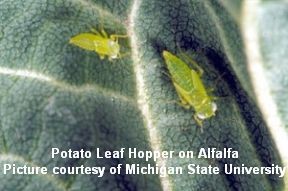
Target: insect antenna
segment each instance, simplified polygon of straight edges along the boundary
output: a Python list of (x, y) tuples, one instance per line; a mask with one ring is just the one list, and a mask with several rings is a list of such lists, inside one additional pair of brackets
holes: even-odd
[[(209, 88), (207, 91), (209, 94), (212, 100), (217, 100), (219, 98), (225, 98), (229, 97), (229, 94), (222, 95), (218, 96), (211, 96), (212, 92), (216, 89), (214, 88)], [(222, 79), (223, 81), (223, 78), (226, 74), (226, 72), (222, 72), (224, 73), (220, 73), (222, 74), (218, 76), (213, 82), (213, 87), (217, 87), (217, 86)]]
[(203, 128), (201, 127), (197, 127), (190, 143), (192, 146), (197, 136), (199, 130), (200, 128), (200, 132), (203, 133)]
[(213, 81), (215, 88), (217, 86), (221, 79), (225, 76), (226, 72), (223, 72), (222, 74), (218, 76), (214, 82)]
[(179, 101), (175, 100), (166, 100), (162, 99), (164, 100), (160, 100), (160, 102), (170, 104), (179, 104)]

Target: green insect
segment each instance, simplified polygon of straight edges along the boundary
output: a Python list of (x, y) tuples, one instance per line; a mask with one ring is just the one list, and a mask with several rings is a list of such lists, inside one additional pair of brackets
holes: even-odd
[(215, 113), (217, 109), (217, 104), (213, 101), (213, 97), (208, 95), (207, 90), (202, 82), (201, 78), (203, 71), (197, 63), (190, 59), (190, 62), (196, 67), (198, 71), (192, 69), (182, 60), (168, 51), (163, 51), (163, 56), (168, 69), (171, 76), (172, 81), (176, 89), (176, 91), (180, 99), (182, 105), (187, 108), (193, 107), (195, 111), (194, 118), (199, 126), (202, 127), (202, 121), (216, 115)]
[(120, 35), (114, 34), (109, 37), (108, 36), (106, 32), (102, 28), (101, 33), (96, 30), (92, 30), (93, 33), (82, 33), (75, 36), (70, 39), (69, 43), (73, 44), (77, 46), (86, 50), (94, 51), (99, 54), (100, 58), (100, 59), (104, 59), (106, 55), (110, 61), (121, 57), (120, 50), (120, 46), (118, 43), (118, 38), (127, 38), (127, 35)]

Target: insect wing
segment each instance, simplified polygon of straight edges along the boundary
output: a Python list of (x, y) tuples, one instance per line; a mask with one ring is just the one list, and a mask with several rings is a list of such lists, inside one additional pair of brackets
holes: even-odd
[(168, 69), (174, 83), (178, 84), (182, 89), (188, 92), (192, 91), (194, 89), (193, 84), (193, 80), (191, 77), (191, 70), (186, 63), (185, 64), (182, 60), (171, 53), (167, 51), (163, 51), (163, 55)]
[(94, 34), (88, 33), (82, 33), (80, 34), (75, 36), (70, 39), (69, 43), (73, 44), (77, 46), (86, 50), (89, 50), (94, 51), (95, 49), (95, 41), (100, 40), (98, 39), (103, 37), (100, 37)]
[(205, 95), (206, 96), (207, 96), (205, 87), (198, 73), (193, 70), (191, 70), (191, 77), (194, 89), (198, 92)]

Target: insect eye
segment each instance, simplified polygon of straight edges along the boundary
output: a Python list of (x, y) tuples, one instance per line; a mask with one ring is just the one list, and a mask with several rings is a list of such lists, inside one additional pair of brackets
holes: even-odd
[(199, 119), (204, 120), (206, 117), (204, 114), (200, 113), (198, 113), (197, 116)]
[(110, 58), (112, 59), (116, 59), (117, 58), (117, 54), (115, 55), (111, 55)]
[(114, 46), (115, 42), (113, 41), (109, 41), (109, 45), (112, 46)]
[(214, 113), (217, 109), (217, 106), (215, 102), (212, 103), (212, 109)]

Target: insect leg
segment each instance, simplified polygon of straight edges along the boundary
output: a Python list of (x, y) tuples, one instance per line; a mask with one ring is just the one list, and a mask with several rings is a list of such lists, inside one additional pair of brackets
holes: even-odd
[(103, 27), (101, 30), (101, 35), (102, 33), (103, 37), (108, 38), (108, 36)]
[(130, 55), (132, 53), (129, 52), (121, 54), (120, 53), (119, 51), (118, 58), (122, 58)]
[[(177, 93), (181, 101), (181, 102), (177, 104), (179, 104), (185, 108), (188, 109), (193, 105), (190, 105), (189, 101), (187, 100), (186, 99), (184, 95), (187, 94), (189, 95), (187, 91), (186, 91), (177, 84), (178, 83), (173, 82), (174, 85)], [(193, 116), (196, 122), (201, 129), (201, 133), (203, 131), (202, 129), (203, 125), (202, 120), (198, 118), (196, 114), (193, 115)], [(192, 89), (190, 92), (191, 92), (194, 90)]]
[(110, 38), (115, 41), (118, 42), (118, 38), (128, 38), (128, 35), (120, 35), (112, 34), (111, 36), (110, 34)]
[(104, 54), (99, 54), (100, 59), (102, 60), (106, 57), (105, 56)]
[[(173, 101), (166, 101), (169, 103), (175, 103), (185, 108), (185, 109), (189, 109), (190, 107), (190, 106), (183, 96), (182, 97), (180, 91), (182, 90), (179, 90), (176, 88), (180, 86), (178, 85), (177, 84), (173, 82), (174, 86), (176, 90), (176, 92), (180, 100), (180, 102), (175, 100)], [(167, 72), (162, 71), (163, 74), (166, 75), (171, 79), (171, 78), (170, 74), (165, 73)]]
[(182, 94), (184, 94), (182, 93), (186, 91), (182, 89), (177, 83), (173, 82), (174, 85), (177, 93), (180, 100), (180, 104), (178, 101), (178, 104), (186, 109), (189, 109), (191, 106), (190, 107), (189, 103)]
[(208, 95), (211, 100), (216, 100), (219, 98), (217, 97), (212, 95), (212, 92), (216, 89), (212, 88), (209, 88), (206, 90)]
[(214, 90), (214, 88), (207, 88), (207, 90), (206, 90), (208, 94), (211, 94)]
[(108, 38), (108, 36), (104, 29), (103, 19), (103, 15), (101, 14), (104, 14), (100, 11), (98, 12), (99, 14), (100, 19), (99, 17), (99, 23), (97, 23), (101, 26), (99, 27), (100, 29), (99, 30), (101, 34), (99, 35), (105, 38)]
[(96, 29), (92, 28), (90, 30), (97, 35), (102, 36), (101, 33), (99, 33)]
[(172, 76), (168, 73), (165, 71), (160, 70), (162, 71), (160, 72), (170, 79), (172, 79)]
[(201, 129), (201, 132), (203, 132), (202, 127), (203, 129), (203, 124), (202, 120), (198, 118), (196, 114), (193, 115), (193, 116), (196, 122)]

